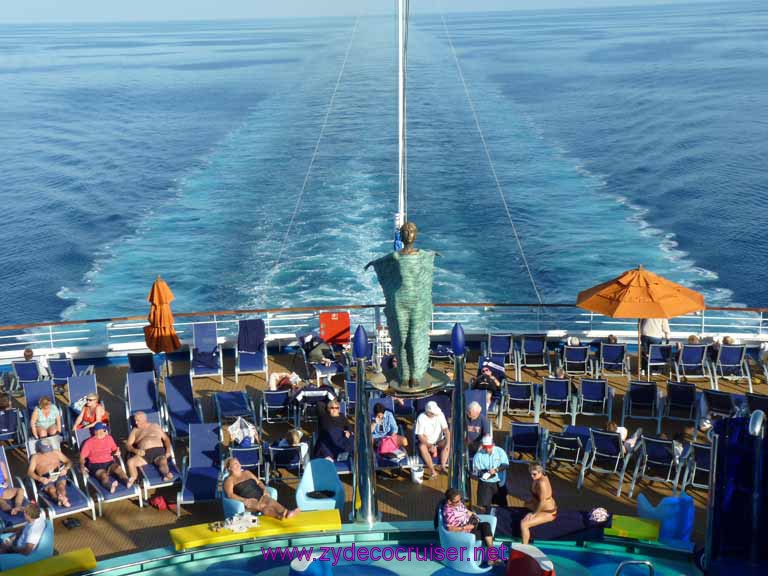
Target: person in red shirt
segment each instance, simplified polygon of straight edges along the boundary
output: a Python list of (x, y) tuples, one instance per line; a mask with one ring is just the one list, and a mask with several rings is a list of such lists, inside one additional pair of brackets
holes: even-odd
[(112, 436), (108, 432), (106, 424), (99, 422), (93, 426), (94, 436), (86, 440), (81, 449), (80, 457), (82, 475), (91, 474), (107, 489), (113, 494), (118, 486), (118, 480), (126, 485), (129, 479), (123, 468), (114, 458), (120, 454), (119, 449)]

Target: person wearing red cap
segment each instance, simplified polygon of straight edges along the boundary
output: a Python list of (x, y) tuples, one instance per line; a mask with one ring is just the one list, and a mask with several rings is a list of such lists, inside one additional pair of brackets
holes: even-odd
[(113, 494), (118, 486), (118, 480), (124, 484), (128, 483), (128, 477), (122, 466), (115, 461), (115, 457), (119, 455), (119, 449), (113, 438), (108, 432), (106, 424), (99, 422), (93, 426), (94, 436), (86, 440), (81, 449), (80, 455), (81, 469), (84, 476), (91, 474), (107, 489)]
[(504, 450), (494, 445), (493, 435), (489, 434), (482, 437), (482, 445), (473, 458), (473, 475), (478, 478), (477, 499), (477, 504), (490, 512), (491, 505), (506, 506), (507, 502), (506, 477), (506, 471), (509, 465), (509, 458)]

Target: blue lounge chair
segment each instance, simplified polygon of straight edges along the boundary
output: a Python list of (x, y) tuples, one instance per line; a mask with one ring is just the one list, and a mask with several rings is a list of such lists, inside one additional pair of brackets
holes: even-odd
[(161, 356), (156, 357), (152, 352), (140, 353), (127, 353), (128, 363), (128, 372), (131, 373), (154, 372), (156, 378), (160, 378)]
[[(672, 441), (650, 436), (641, 436), (639, 444), (639, 451), (629, 492), (629, 497), (632, 497), (636, 483), (640, 479), (653, 482), (662, 482), (671, 486), (673, 496), (677, 494), (677, 487), (688, 453), (686, 452), (678, 459), (675, 455)], [(684, 450), (690, 450), (689, 445)]]
[(547, 462), (550, 467), (554, 464), (565, 463), (577, 467), (581, 465), (584, 452), (584, 448), (581, 438), (573, 435), (558, 433), (549, 433), (547, 447)]
[[(18, 568), (24, 566), (52, 557), (54, 550), (54, 538), (53, 521), (48, 518), (45, 522), (45, 528), (38, 544), (31, 554), (27, 555), (17, 553), (0, 555), (0, 572), (8, 571), (14, 568)], [(29, 570), (28, 573), (33, 574), (33, 570)]]
[(683, 344), (674, 363), (675, 368), (676, 380), (680, 381), (683, 376), (689, 381), (693, 379), (708, 379), (711, 389), (715, 389), (715, 384), (708, 361), (708, 354), (709, 346), (696, 344)]
[(562, 350), (562, 363), (563, 369), (567, 375), (590, 375), (593, 373), (592, 360), (590, 356), (590, 350), (589, 346), (566, 346)]
[[(301, 422), (311, 422), (317, 420), (317, 404), (321, 401), (326, 402), (337, 397), (335, 391), (331, 386), (325, 385), (317, 386), (313, 384), (304, 387), (298, 392), (294, 398), (294, 416), (295, 420), (294, 427), (301, 428)], [(342, 409), (345, 407), (342, 403)]]
[(9, 442), (8, 446), (13, 448), (23, 446), (26, 444), (28, 430), (24, 424), (24, 419), (21, 410), (14, 408), (9, 408), (6, 410), (0, 410), (0, 443)]
[[(83, 512), (89, 513), (94, 521), (96, 520), (96, 512), (95, 505), (91, 497), (82, 490), (79, 485), (76, 473), (73, 467), (68, 471), (66, 481), (66, 494), (71, 506), (67, 508), (58, 504), (56, 500), (51, 499), (47, 493), (40, 487), (36, 481), (30, 480), (33, 499), (47, 509), (47, 515), (49, 519), (59, 518)], [(29, 461), (35, 453), (37, 440), (32, 438), (27, 441), (27, 452)]]
[(722, 378), (732, 380), (746, 379), (748, 386), (749, 392), (753, 393), (753, 386), (749, 366), (747, 360), (747, 347), (742, 345), (727, 345), (723, 344), (720, 347), (713, 365), (714, 388), (718, 390), (718, 378)]
[(500, 364), (505, 369), (510, 366), (515, 367), (515, 379), (521, 379), (518, 353), (514, 345), (514, 338), (512, 334), (496, 333), (489, 333), (484, 353), (484, 356), (496, 363)]
[(65, 414), (56, 400), (53, 383), (51, 380), (40, 380), (38, 381), (28, 381), (23, 383), (23, 390), (25, 401), (26, 410), (23, 414), (25, 421), (27, 427), (31, 426), (32, 413), (38, 405), (41, 398), (46, 396), (51, 399), (52, 403), (55, 404), (61, 414), (62, 426), (62, 439), (68, 442), (68, 429), (66, 425)]
[(177, 517), (180, 516), (181, 505), (216, 500), (218, 496), (218, 490), (219, 472), (221, 464), (220, 449), (220, 428), (218, 424), (212, 423), (194, 423), (189, 425), (189, 454), (184, 459), (182, 466), (183, 471), (181, 488), (178, 493), (177, 506)]
[[(302, 511), (317, 510), (331, 510), (335, 508), (341, 512), (344, 506), (345, 500), (344, 488), (339, 478), (336, 468), (333, 463), (325, 459), (314, 459), (309, 462), (304, 470), (296, 491), (296, 504)], [(321, 491), (333, 492), (333, 497), (319, 498), (311, 498), (309, 494)]]
[(301, 354), (307, 378), (312, 378), (313, 374), (317, 387), (321, 386), (323, 379), (329, 379), (337, 374), (345, 374), (345, 379), (352, 380), (347, 370), (346, 357), (342, 356), (337, 356), (335, 347), (330, 343), (326, 342), (333, 352), (333, 358), (328, 358), (333, 361), (327, 366), (321, 362), (310, 362), (307, 351), (301, 343), (308, 334), (306, 333), (297, 333), (296, 336), (299, 342), (296, 352)]
[(656, 423), (656, 433), (660, 435), (661, 429), (661, 421), (663, 413), (663, 406), (662, 399), (659, 388), (655, 382), (631, 381), (627, 392), (624, 397), (624, 402), (621, 420), (621, 426), (624, 426), (625, 418), (654, 420)]
[(577, 408), (577, 414), (589, 416), (606, 416), (608, 421), (612, 420), (613, 404), (615, 391), (608, 383), (606, 379), (592, 379), (582, 378), (578, 389)]
[(287, 390), (283, 390), (271, 391), (267, 390), (261, 392), (260, 404), (260, 421), (264, 423), (274, 423), (283, 422), (288, 423), (292, 421), (293, 417), (291, 399), (291, 392)]
[[(80, 403), (90, 394), (98, 394), (97, 383), (95, 375), (91, 374), (72, 376), (67, 379), (67, 390), (69, 402), (64, 413), (64, 417), (67, 427), (71, 434), (74, 434), (74, 423), (81, 411), (76, 408), (76, 404)], [(79, 446), (78, 441), (78, 435), (74, 435), (75, 444)]]
[(163, 430), (167, 430), (167, 420), (164, 407), (161, 402), (160, 395), (156, 384), (154, 371), (133, 373), (129, 371), (126, 376), (125, 396), (126, 400), (126, 419), (130, 424), (133, 414), (140, 411), (146, 414), (148, 422), (159, 424)]
[(535, 423), (539, 421), (541, 400), (537, 392), (536, 386), (531, 382), (510, 382), (508, 381), (504, 383), (504, 395), (507, 415), (533, 415)]
[(93, 374), (94, 370), (94, 365), (89, 365), (80, 371), (76, 371), (73, 359), (64, 357), (66, 358), (48, 358), (48, 366), (50, 374), (55, 386), (64, 386), (68, 384), (68, 379), (75, 376), (81, 376)]
[(519, 359), (519, 373), (525, 368), (546, 368), (551, 374), (551, 367), (549, 351), (547, 345), (547, 335), (539, 334), (521, 336)]
[(269, 457), (269, 469), (279, 477), (279, 471), (284, 470), (288, 471), (300, 477), (305, 464), (301, 454), (301, 450), (300, 446), (278, 446), (276, 443), (268, 447)]
[(437, 393), (424, 398), (416, 399), (414, 405), (417, 416), (426, 409), (426, 404), (431, 401), (435, 401), (439, 408), (440, 408), (449, 424), (452, 416), (451, 408), (452, 404), (452, 399), (450, 395), (441, 393)]
[(190, 426), (194, 424), (199, 424), (203, 422), (202, 407), (199, 400), (195, 399), (191, 379), (189, 374), (170, 375), (165, 378), (165, 405), (167, 409), (170, 433), (174, 441), (188, 439)]
[(261, 432), (254, 405), (249, 396), (243, 391), (229, 391), (227, 392), (214, 392), (214, 402), (218, 423), (222, 427), (240, 417), (242, 417), (257, 426), (260, 437)]
[(242, 468), (248, 470), (253, 471), (258, 477), (267, 479), (268, 475), (266, 471), (267, 466), (264, 457), (262, 444), (259, 441), (249, 446), (242, 446), (231, 443), (227, 449), (229, 457), (237, 458), (240, 463)]
[(32, 360), (28, 361), (12, 361), (13, 379), (11, 386), (12, 389), (19, 389), (26, 383), (46, 379), (48, 376), (43, 367), (39, 364), (37, 360)]
[(218, 343), (217, 328), (215, 323), (197, 323), (193, 325), (193, 343), (189, 349), (190, 359), (190, 374), (192, 378), (199, 377), (218, 377), (222, 386), (224, 382), (221, 349)]
[[(620, 433), (590, 429), (590, 439), (581, 468), (577, 485), (578, 490), (582, 488), (586, 475), (589, 472), (617, 475), (619, 479), (616, 496), (620, 496), (626, 471), (635, 449), (625, 450)], [(640, 443), (636, 442), (635, 447)]]
[(487, 418), (488, 416), (487, 403), (486, 405), (487, 393), (489, 391), (483, 390), (476, 390), (465, 390), (464, 394), (465, 400), (465, 407), (468, 407), (470, 403), (477, 402), (481, 407), (481, 415)]
[(658, 373), (653, 370), (660, 368), (662, 375), (665, 368), (670, 377), (672, 372), (673, 356), (674, 346), (666, 344), (650, 344), (646, 358), (646, 373), (649, 379), (652, 374)]
[(702, 417), (729, 417), (734, 415), (737, 410), (737, 403), (734, 395), (724, 392), (713, 390), (704, 390), (702, 393)]
[[(490, 572), (494, 566), (481, 566), (481, 559), (485, 557), (484, 543), (476, 540), (474, 533), (459, 532), (450, 531), (446, 529), (441, 508), (444, 501), (438, 506), (437, 515), (439, 543), (443, 550), (451, 550), (458, 551), (456, 560), (443, 559), (443, 564), (452, 571), (459, 573), (477, 574)], [(490, 524), (491, 531), (495, 536), (497, 517), (490, 515), (478, 515), (480, 522), (486, 522)]]
[(629, 359), (626, 353), (626, 344), (612, 344), (604, 342), (600, 344), (598, 363), (596, 371), (596, 377), (600, 377), (604, 372), (619, 372), (622, 376), (629, 375)]
[(667, 386), (667, 394), (664, 400), (664, 404), (663, 419), (687, 422), (692, 422), (695, 430), (699, 428), (701, 396), (697, 391), (695, 384), (668, 381)]
[[(143, 508), (143, 500), (141, 490), (137, 484), (128, 489), (122, 482), (118, 482), (118, 486), (114, 493), (102, 485), (95, 477), (85, 474), (83, 478), (85, 485), (91, 489), (91, 493), (95, 496), (98, 513), (99, 516), (103, 516), (103, 505), (113, 503), (119, 501), (137, 498), (139, 501), (139, 506)], [(81, 429), (74, 431), (77, 443), (81, 447), (91, 435), (91, 429)], [(119, 455), (119, 464), (125, 472), (127, 466)], [(109, 476), (113, 480), (118, 480), (115, 476)]]
[(235, 351), (236, 355), (235, 362), (235, 379), (237, 384), (240, 374), (248, 374), (263, 373), (265, 380), (268, 380), (268, 356), (265, 338), (265, 325), (262, 319), (239, 320), (238, 340)]
[(435, 361), (448, 361), (452, 362), (454, 357), (454, 352), (449, 344), (442, 342), (430, 342), (429, 349), (430, 366)]
[(509, 434), (505, 440), (505, 448), (507, 452), (511, 463), (523, 463), (528, 464), (532, 461), (523, 457), (525, 456), (531, 456), (533, 460), (546, 465), (546, 451), (548, 430), (542, 427), (538, 424), (528, 424), (513, 422)]
[[(23, 506), (28, 503), (27, 491), (21, 478), (12, 476), (4, 446), (0, 446), (0, 464), (4, 465), (7, 476), (5, 480), (7, 488), (19, 488), (24, 494)], [(23, 511), (13, 515), (0, 509), (0, 527), (13, 528), (26, 524), (26, 520)]]
[(569, 416), (571, 425), (575, 425), (576, 411), (576, 404), (572, 396), (570, 380), (566, 378), (562, 379), (548, 377), (543, 379), (542, 411), (544, 414), (557, 415), (565, 415)]
[[(243, 501), (228, 498), (223, 489), (220, 492), (220, 496), (222, 505), (224, 518), (227, 519), (245, 512), (245, 505)], [(274, 487), (266, 486), (266, 492), (273, 500), (277, 500), (278, 496), (278, 492)], [(222, 485), (228, 476), (229, 474), (225, 472), (222, 476)], [(252, 514), (261, 515), (259, 512), (252, 512)]]
[(691, 452), (690, 456), (687, 460), (681, 488), (681, 492), (685, 492), (690, 486), (708, 491), (710, 483), (711, 457), (711, 445), (696, 443), (691, 444)]

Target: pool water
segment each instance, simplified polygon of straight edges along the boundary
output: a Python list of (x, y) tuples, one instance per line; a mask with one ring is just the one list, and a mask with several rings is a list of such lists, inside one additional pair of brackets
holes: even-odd
[[(620, 563), (626, 560), (650, 560), (654, 566), (655, 574), (659, 576), (701, 576), (693, 564), (666, 558), (656, 558), (639, 554), (631, 554), (617, 547), (609, 546), (597, 546), (585, 548), (554, 544), (539, 547), (554, 564), (557, 576), (612, 576)], [(213, 558), (144, 571), (144, 576), (191, 576), (195, 575), (218, 576), (284, 576), (288, 574), (289, 560), (275, 560), (264, 558), (259, 553), (230, 555), (227, 559)], [(359, 576), (451, 576), (461, 574), (437, 562), (427, 561), (377, 561), (367, 562), (339, 560), (338, 564), (332, 567), (332, 575), (337, 576), (341, 574)], [(621, 573), (626, 576), (645, 576), (649, 573), (645, 566), (629, 566)], [(378, 542), (369, 546), (355, 545), (356, 549), (399, 545), (395, 542)], [(505, 574), (505, 566), (499, 566), (487, 574), (500, 575)], [(408, 546), (419, 546), (410, 542)]]

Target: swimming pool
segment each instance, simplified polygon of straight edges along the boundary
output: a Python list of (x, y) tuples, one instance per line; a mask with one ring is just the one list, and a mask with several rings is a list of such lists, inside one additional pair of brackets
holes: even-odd
[[(670, 558), (661, 558), (628, 552), (621, 546), (602, 544), (595, 544), (584, 547), (566, 544), (541, 544), (541, 549), (553, 563), (558, 576), (612, 576), (621, 562), (628, 560), (649, 560), (653, 563), (656, 576), (700, 576), (700, 572), (690, 563)], [(141, 573), (148, 576), (192, 576), (204, 574), (208, 576), (284, 576), (288, 574), (289, 560), (265, 558), (257, 549), (249, 552), (194, 560), (156, 568), (144, 568)], [(340, 560), (332, 569), (333, 575), (378, 576), (410, 576), (421, 575), (448, 576), (459, 574), (437, 562), (412, 560), (396, 561), (381, 560), (364, 562)], [(358, 550), (399, 546), (420, 547), (435, 546), (434, 542), (425, 541), (420, 543), (409, 542), (405, 544), (389, 540), (355, 546)], [(646, 576), (649, 570), (642, 566), (629, 566), (621, 574), (628, 576)], [(504, 575), (505, 567), (500, 565), (488, 574)], [(330, 544), (330, 548), (338, 550), (351, 547), (351, 544)]]

